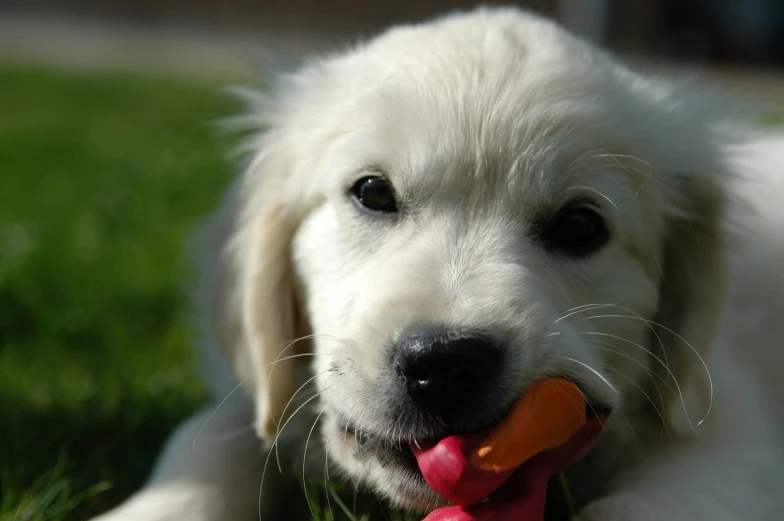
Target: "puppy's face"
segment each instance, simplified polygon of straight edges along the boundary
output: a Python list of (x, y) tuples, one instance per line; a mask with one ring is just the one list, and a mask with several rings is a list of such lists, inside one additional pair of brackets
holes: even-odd
[[(375, 77), (376, 84), (345, 110), (341, 119), (355, 124), (324, 144), (325, 150), (314, 164), (320, 201), (299, 226), (294, 243), (294, 258), (316, 344), (315, 370), (324, 413), (324, 437), (332, 456), (354, 477), (362, 478), (401, 505), (420, 507), (437, 500), (419, 477), (408, 444), (487, 428), (498, 422), (527, 387), (542, 377), (560, 375), (578, 382), (594, 407), (629, 408), (643, 392), (650, 361), (650, 324), (659, 305), (662, 239), (661, 194), (648, 164), (627, 147), (627, 131), (641, 123), (613, 110), (611, 95), (591, 71), (548, 69), (536, 53), (554, 52), (536, 45), (528, 48), (490, 32), (486, 36), (502, 38), (466, 56), (447, 48), (438, 53), (424, 50), (415, 58), (397, 55), (399, 73)], [(380, 45), (379, 55), (406, 35), (394, 35)]]
[[(680, 369), (708, 342), (719, 300), (705, 297), (719, 285), (718, 226), (721, 167), (704, 130), (657, 84), (646, 82), (551, 24), (516, 11), (500, 10), (457, 16), (427, 25), (396, 30), (349, 54), (318, 63), (288, 82), (266, 121), (273, 129), (255, 146), (261, 150), (227, 208), (238, 213), (225, 248), (225, 300), (218, 311), (225, 348), (241, 374), (257, 380), (259, 416), (272, 416), (287, 399), (284, 378), (270, 384), (269, 364), (281, 357), (280, 347), (291, 338), (288, 285), (297, 286), (299, 313), (313, 333), (323, 435), (329, 452), (347, 473), (404, 506), (422, 509), (440, 502), (416, 470), (409, 444), (493, 427), (533, 382), (548, 376), (562, 376), (578, 383), (591, 407), (613, 408), (607, 435), (649, 402), (661, 412), (663, 387), (675, 388)], [(653, 320), (667, 328), (657, 332)]]

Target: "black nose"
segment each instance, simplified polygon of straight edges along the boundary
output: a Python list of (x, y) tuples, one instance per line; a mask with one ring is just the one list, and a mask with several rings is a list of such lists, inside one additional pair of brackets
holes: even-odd
[(503, 356), (502, 349), (486, 334), (463, 334), (455, 331), (418, 328), (402, 335), (394, 347), (394, 368), (397, 375), (403, 382), (412, 401), (429, 412), (440, 416), (451, 415), (472, 404), (480, 404), (482, 399), (486, 396), (501, 368)]

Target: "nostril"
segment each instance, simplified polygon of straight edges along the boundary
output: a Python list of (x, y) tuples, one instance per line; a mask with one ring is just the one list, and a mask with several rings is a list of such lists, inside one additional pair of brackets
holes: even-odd
[(422, 384), (426, 383), (431, 379), (432, 375), (431, 371), (426, 366), (415, 363), (404, 363), (396, 363), (396, 371), (399, 377), (408, 381), (413, 381)]
[(450, 375), (450, 383), (452, 388), (459, 390), (466, 394), (476, 393), (481, 387), (483, 380), (483, 376), (482, 372), (475, 368), (471, 367), (460, 367), (453, 370)]

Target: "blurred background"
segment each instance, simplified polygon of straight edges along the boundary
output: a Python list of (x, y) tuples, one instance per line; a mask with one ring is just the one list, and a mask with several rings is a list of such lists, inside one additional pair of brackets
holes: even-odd
[[(214, 122), (239, 110), (222, 88), (237, 83), (262, 85), (273, 72), (294, 67), (305, 55), (323, 52), (372, 35), (391, 23), (410, 22), (475, 4), (467, 0), (286, 0), (0, 0), (0, 521), (85, 519), (116, 504), (143, 482), (168, 432), (206, 401), (199, 383), (181, 287), (191, 276), (181, 254), (186, 235), (198, 218), (212, 207), (233, 172), (233, 136), (220, 132)], [(784, 0), (533, 0), (518, 3), (551, 17), (639, 66), (661, 74), (692, 78), (761, 112), (760, 126), (784, 123)], [(337, 509), (335, 519), (358, 518)], [(331, 519), (333, 515), (322, 511), (317, 519)]]

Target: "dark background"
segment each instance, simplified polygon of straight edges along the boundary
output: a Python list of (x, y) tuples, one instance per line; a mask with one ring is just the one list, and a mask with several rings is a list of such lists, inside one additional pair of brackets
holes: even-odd
[[(784, 62), (784, 2), (776, 0), (532, 0), (525, 2), (507, 2), (503, 4), (518, 4), (580, 26), (589, 25), (588, 33), (601, 43), (621, 52), (653, 55), (679, 60), (695, 60), (713, 63), (736, 63), (781, 66)], [(142, 23), (190, 22), (225, 27), (260, 27), (295, 28), (300, 30), (357, 33), (372, 32), (388, 24), (421, 20), (449, 10), (471, 7), (480, 3), (468, 0), (336, 0), (330, 1), (306, 0), (4, 0), (1, 9), (18, 12), (96, 16)], [(588, 17), (604, 20), (598, 25), (585, 22)]]

